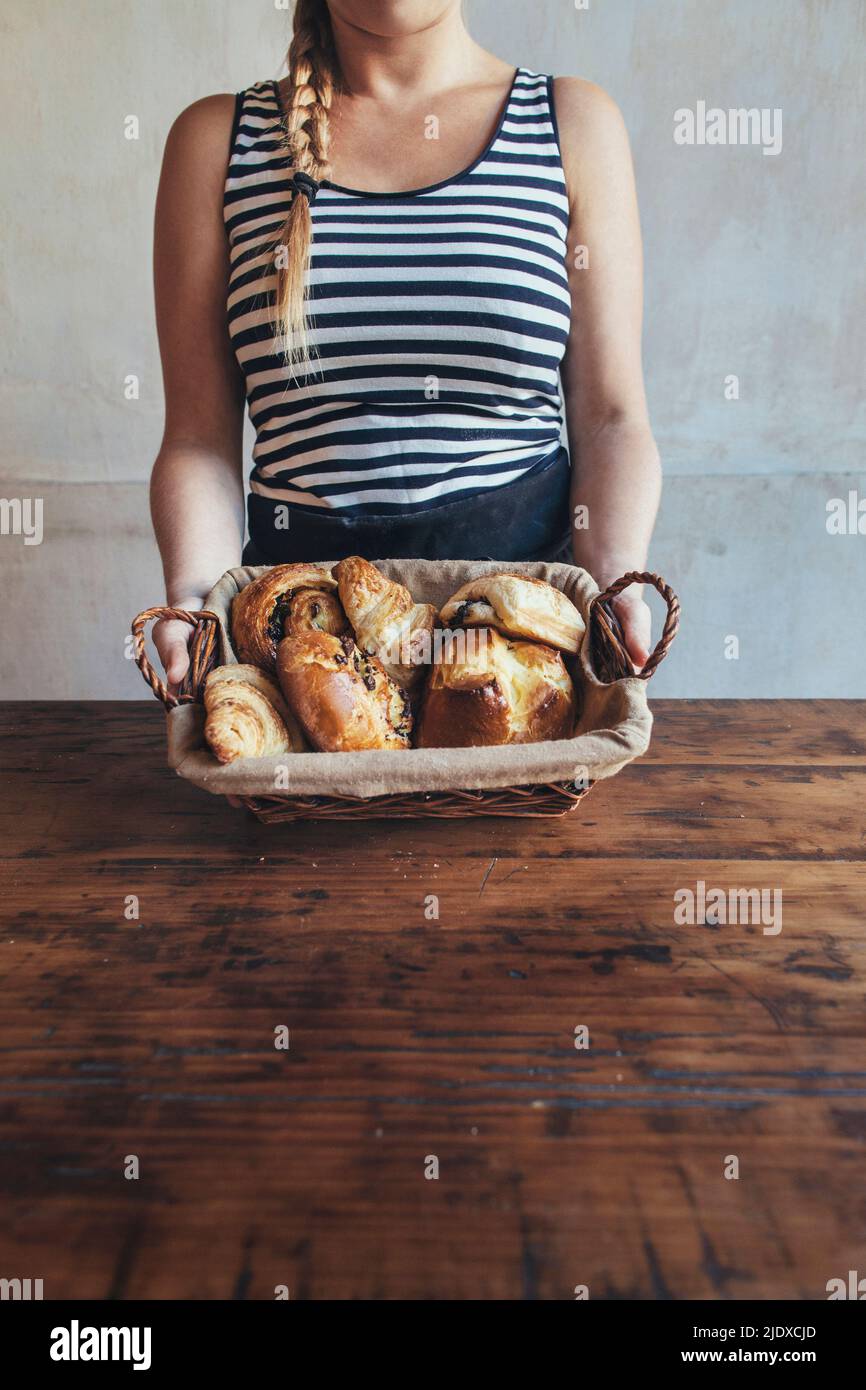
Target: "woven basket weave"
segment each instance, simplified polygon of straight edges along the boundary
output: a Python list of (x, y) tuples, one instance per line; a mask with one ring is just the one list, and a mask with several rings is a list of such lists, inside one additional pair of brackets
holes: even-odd
[[(233, 806), (245, 807), (265, 823), (309, 819), (465, 817), (473, 815), (535, 817), (557, 817), (573, 812), (593, 784), (581, 788), (567, 782), (488, 789), (397, 793), (365, 798), (341, 795), (307, 795), (227, 796)], [(153, 607), (139, 614), (132, 623), (135, 660), (149, 686), (168, 710), (182, 704), (202, 704), (205, 680), (218, 658), (219, 618), (209, 611), (194, 612), (168, 607)], [(670, 586), (653, 573), (629, 572), (593, 599), (589, 609), (590, 647), (594, 670), (601, 681), (608, 683), (635, 673), (625, 648), (622, 630), (611, 601), (633, 583), (651, 584), (665, 600), (667, 611), (661, 637), (638, 677), (648, 681), (663, 660), (678, 630), (680, 605)], [(169, 618), (181, 620), (194, 627), (188, 673), (176, 694), (170, 691), (147, 657), (145, 642), (146, 626), (152, 621)]]

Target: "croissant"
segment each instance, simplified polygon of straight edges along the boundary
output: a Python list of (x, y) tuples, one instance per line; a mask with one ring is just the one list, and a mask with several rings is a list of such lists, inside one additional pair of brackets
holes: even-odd
[(218, 761), (224, 764), (240, 758), (264, 756), (303, 750), (306, 746), (301, 730), (286, 705), (276, 684), (255, 667), (248, 665), (228, 665), (210, 672), (205, 685), (204, 702), (206, 712), (205, 739)]
[(510, 574), (484, 575), (463, 585), (445, 604), (440, 613), (442, 624), (457, 627), (493, 627), (504, 636), (529, 638), (572, 653), (578, 652), (585, 629), (583, 618), (573, 603), (558, 589), (542, 580)]
[(455, 632), (452, 643), (445, 643), (434, 664), (427, 687), (418, 738), (418, 747), (468, 747), (535, 742), (571, 737), (576, 711), (575, 687), (559, 652), (542, 644), (504, 638), (493, 628)]
[(337, 594), (337, 583), (328, 570), (319, 566), (298, 563), (276, 566), (243, 588), (233, 600), (231, 622), (233, 644), (241, 662), (253, 664), (269, 672), (276, 671), (276, 647), (285, 634), (317, 629), (338, 634), (347, 630), (346, 618)]
[(277, 654), (278, 677), (282, 691), (314, 748), (324, 751), (353, 751), (367, 749), (401, 749), (409, 747), (413, 720), (408, 696), (375, 659), (364, 651), (347, 635), (339, 637), (318, 630), (287, 637), (280, 643)]
[(387, 579), (373, 564), (358, 556), (350, 556), (338, 563), (333, 572), (338, 583), (340, 600), (354, 630), (358, 643), (364, 650), (377, 658), (388, 675), (406, 690), (415, 691), (422, 681), (430, 662), (432, 632), (437, 619), (434, 605), (416, 603), (405, 586)]

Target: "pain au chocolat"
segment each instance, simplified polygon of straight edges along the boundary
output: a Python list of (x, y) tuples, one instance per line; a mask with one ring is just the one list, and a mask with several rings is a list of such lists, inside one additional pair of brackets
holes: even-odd
[(377, 659), (363, 650), (349, 635), (336, 636), (322, 631), (313, 631), (286, 637), (277, 650), (277, 673), (282, 693), (315, 750), (333, 752), (378, 749), (400, 750), (410, 747), (413, 720), (408, 694), (389, 676)]

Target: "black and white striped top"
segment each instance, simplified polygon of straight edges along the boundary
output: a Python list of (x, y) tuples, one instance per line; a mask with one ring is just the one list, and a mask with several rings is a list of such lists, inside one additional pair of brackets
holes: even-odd
[(256, 431), (251, 490), (276, 502), (362, 514), (410, 513), (500, 486), (549, 461), (560, 447), (561, 411), (558, 371), (569, 329), (570, 302), (566, 266), (568, 207), (550, 78), (519, 68), (492, 142), (475, 162), (455, 177), (425, 188), (399, 193), (362, 192), (326, 182), (312, 204), (313, 244), (308, 306), (312, 320), (313, 370), (293, 381), (279, 354), (271, 320), (275, 280), (271, 247), (284, 219), (291, 187), (279, 132), (279, 92), (275, 82), (261, 82), (239, 94), (224, 201), (231, 262), (228, 302), (229, 331), (245, 377), (250, 416)]

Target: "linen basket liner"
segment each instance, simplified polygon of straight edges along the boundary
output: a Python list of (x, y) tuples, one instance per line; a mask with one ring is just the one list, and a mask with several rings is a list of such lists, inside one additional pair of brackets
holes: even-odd
[[(340, 795), (367, 798), (395, 793), (494, 788), (552, 782), (572, 782), (584, 776), (593, 781), (608, 778), (648, 750), (652, 721), (644, 680), (629, 676), (606, 685), (597, 678), (589, 660), (589, 604), (600, 590), (587, 572), (568, 564), (540, 562), (385, 560), (375, 562), (387, 577), (406, 585), (417, 602), (431, 602), (439, 609), (455, 591), (472, 578), (491, 573), (518, 573), (545, 580), (562, 590), (581, 612), (587, 627), (579, 654), (564, 657), (577, 686), (579, 712), (573, 738), (532, 744), (472, 748), (289, 753), (219, 765), (204, 742), (205, 713), (202, 704), (182, 704), (168, 711), (168, 763), (181, 777), (214, 794), (235, 796)], [(225, 574), (210, 593), (203, 607), (219, 617), (219, 664), (237, 663), (230, 637), (231, 602), (240, 589), (271, 567), (236, 567)], [(278, 768), (288, 770), (277, 781)]]

